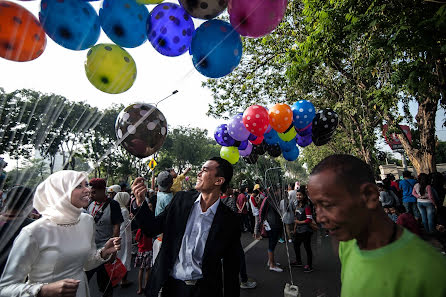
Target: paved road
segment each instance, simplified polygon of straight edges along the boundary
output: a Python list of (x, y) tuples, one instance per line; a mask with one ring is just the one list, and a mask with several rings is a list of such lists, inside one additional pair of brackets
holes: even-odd
[[(340, 266), (339, 262), (334, 255), (331, 245), (331, 241), (329, 237), (321, 237), (319, 233), (314, 235), (312, 244), (314, 257), (314, 271), (310, 273), (304, 273), (302, 268), (291, 267), (291, 273), (294, 284), (298, 285), (302, 297), (335, 297), (339, 296), (340, 288)], [(241, 297), (275, 297), (283, 296), (283, 292), (286, 282), (290, 283), (290, 271), (288, 265), (288, 259), (287, 255), (286, 244), (278, 244), (275, 253), (276, 259), (284, 268), (284, 272), (280, 273), (274, 272), (270, 272), (266, 267), (268, 240), (264, 239), (259, 241), (246, 252), (246, 257), (248, 276), (258, 282), (257, 289), (241, 290)], [(136, 283), (137, 275), (137, 269), (130, 270), (128, 279), (136, 282), (133, 285), (127, 288), (115, 288), (114, 296), (133, 297), (142, 296), (136, 294), (137, 287)], [(242, 244), (245, 248), (252, 243), (253, 239), (250, 233), (244, 233), (242, 236)], [(95, 278), (91, 280), (90, 285), (92, 297), (100, 297), (96, 284)], [(294, 251), (292, 244), (288, 244), (290, 256), (292, 261), (294, 260)], [(307, 259), (302, 245), (301, 247), (303, 259)]]

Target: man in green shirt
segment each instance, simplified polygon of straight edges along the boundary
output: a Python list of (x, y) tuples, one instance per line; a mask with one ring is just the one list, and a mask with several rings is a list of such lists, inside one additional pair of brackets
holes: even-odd
[(327, 229), (332, 237), (339, 242), (339, 255), (342, 265), (341, 278), (342, 284), (341, 297), (407, 297), (424, 296), (435, 297), (446, 296), (446, 283), (444, 279), (446, 272), (446, 259), (432, 247), (405, 229), (395, 224), (384, 212), (379, 200), (379, 192), (375, 183), (373, 174), (369, 166), (358, 158), (348, 155), (332, 155), (320, 162), (312, 171), (308, 185), (309, 196), (315, 207), (318, 221)]

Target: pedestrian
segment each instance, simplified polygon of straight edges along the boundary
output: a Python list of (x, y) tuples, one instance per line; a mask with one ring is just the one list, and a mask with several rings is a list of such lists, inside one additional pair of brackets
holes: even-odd
[(127, 272), (121, 281), (121, 287), (125, 288), (129, 286), (133, 283), (127, 280), (128, 273), (131, 269), (131, 264), (132, 238), (131, 223), (128, 208), (130, 201), (130, 195), (126, 192), (119, 192), (115, 195), (114, 200), (119, 203), (123, 220), (120, 226), (120, 235), (122, 239), (121, 245), (121, 249), (118, 253), (117, 256), (121, 261), (126, 268)]
[(68, 170), (62, 170), (51, 175), (37, 187), (33, 203), (34, 207), (43, 217), (24, 227), (14, 242), (12, 249), (0, 281), (0, 296), (79, 297), (89, 297), (88, 283), (83, 269), (91, 269), (107, 261), (120, 247), (120, 237), (111, 238), (98, 250), (95, 244), (94, 222), (91, 216), (82, 212), (81, 210), (89, 204), (89, 189), (87, 185), (87, 173)]
[(415, 179), (412, 178), (412, 173), (406, 170), (407, 171), (403, 171), (403, 180), (400, 181), (399, 186), (402, 192), (402, 196), (403, 204), (407, 212), (411, 213), (415, 218), (416, 220), (420, 220), (420, 215), (417, 204), (417, 200), (415, 196), (412, 195), (414, 185), (417, 183)]
[(152, 255), (153, 257), (152, 248), (152, 238), (147, 236), (143, 233), (141, 229), (138, 229), (136, 233), (135, 240), (138, 245), (138, 251), (135, 260), (135, 268), (139, 267), (138, 276), (138, 287), (137, 294), (140, 295), (144, 293), (145, 287), (148, 282), (149, 277), (152, 264)]
[(167, 171), (163, 171), (158, 174), (157, 179), (158, 189), (155, 213), (156, 216), (163, 212), (164, 210), (171, 201), (173, 197), (173, 193), (171, 192), (171, 188), (173, 184), (173, 178), (171, 174)]
[(307, 263), (304, 267), (304, 272), (313, 272), (312, 257), (311, 238), (313, 233), (313, 229), (311, 227), (311, 223), (313, 222), (312, 211), (309, 200), (304, 187), (300, 187), (296, 192), (297, 206), (295, 211), (294, 240), (294, 248), (296, 257), (296, 261), (290, 264), (292, 266), (299, 267), (303, 267), (303, 263), (301, 258), (300, 247), (303, 242), (307, 257)]
[(390, 206), (388, 207), (399, 205), (399, 199), (395, 193), (390, 188), (390, 180), (386, 178), (381, 182), (377, 183), (378, 188), (380, 192), (380, 201), (383, 207), (386, 206)]
[[(122, 215), (119, 203), (111, 199), (106, 196), (106, 181), (101, 178), (94, 178), (89, 181), (91, 202), (87, 208), (87, 213), (93, 217), (95, 224), (95, 242), (97, 247), (99, 248), (103, 247), (110, 238), (119, 237), (121, 223), (124, 221)], [(100, 292), (103, 293), (103, 297), (109, 297), (113, 296), (113, 288), (108, 274), (103, 264), (95, 268), (86, 271), (88, 282), (96, 274), (97, 283)], [(113, 257), (109, 262), (113, 262), (115, 257)]]
[(309, 195), (316, 209), (318, 220), (327, 229), (335, 240), (340, 241), (338, 251), (341, 264), (341, 297), (354, 296), (370, 297), (383, 296), (389, 297), (404, 296), (417, 296), (442, 297), (446, 296), (446, 284), (443, 279), (446, 274), (446, 259), (430, 245), (411, 233), (395, 224), (384, 212), (379, 201), (379, 194), (371, 168), (364, 162), (355, 157), (348, 155), (331, 155), (314, 167), (310, 176), (308, 187)]
[(157, 297), (161, 289), (163, 297), (186, 297), (195, 296), (204, 297), (215, 296), (238, 297), (240, 293), (239, 275), (240, 263), (239, 251), (240, 241), (240, 223), (236, 215), (227, 206), (220, 202), (220, 195), (225, 192), (231, 180), (233, 173), (232, 165), (227, 161), (219, 157), (214, 157), (205, 162), (198, 174), (195, 191), (181, 192), (177, 193), (168, 207), (156, 217), (149, 209), (144, 198), (147, 189), (142, 178), (137, 178), (131, 186), (137, 202), (131, 207), (139, 226), (147, 236), (154, 236), (160, 233), (164, 234), (161, 249), (156, 260), (145, 291), (147, 297)]
[(121, 188), (120, 185), (112, 185), (107, 188), (107, 197), (111, 199), (114, 199), (115, 195), (120, 192), (121, 192)]
[(174, 169), (173, 168), (165, 170), (168, 171), (170, 173), (173, 179), (173, 183), (171, 187), (171, 192), (174, 194), (182, 190), (182, 183), (185, 179), (186, 178), (186, 174), (191, 170), (191, 167), (187, 167), (182, 174), (178, 175)]
[(413, 233), (419, 236), (421, 235), (421, 233), (418, 222), (416, 220), (413, 216), (412, 214), (408, 213), (403, 205), (396, 206), (398, 217), (396, 222), (399, 226), (400, 225), (408, 230)]
[(282, 222), (284, 223), (285, 227), (286, 234), (288, 242), (292, 243), (292, 235), (294, 228), (294, 215), (296, 208), (296, 193), (291, 184), (289, 185), (288, 186), (288, 195), (283, 198), (280, 202), (279, 206), (282, 217)]
[(259, 221), (259, 215), (260, 199), (259, 194), (260, 194), (259, 190), (253, 190), (252, 194), (251, 194), (249, 202), (250, 202), (251, 206), (252, 213), (254, 217), (254, 222), (253, 237), (258, 240), (262, 239), (261, 238), (260, 234)]
[(247, 206), (248, 201), (246, 196), (244, 193), (244, 189), (245, 188), (241, 187), (239, 189), (239, 193), (237, 197), (236, 204), (240, 218), (241, 227), (240, 228), (243, 232), (247, 232), (249, 229), (249, 225), (247, 213), (248, 213)]
[(413, 190), (412, 195), (417, 198), (418, 208), (421, 215), (422, 221), (424, 228), (427, 233), (431, 234), (435, 232), (435, 214), (437, 207), (435, 201), (429, 181), (428, 175), (424, 173), (420, 173), (418, 177), (418, 183), (415, 184)]

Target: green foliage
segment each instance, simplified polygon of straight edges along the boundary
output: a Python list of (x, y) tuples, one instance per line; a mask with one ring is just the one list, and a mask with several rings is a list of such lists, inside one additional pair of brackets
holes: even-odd
[(39, 183), (43, 181), (49, 175), (49, 171), (43, 159), (31, 159), (28, 163), (27, 161), (24, 167), (18, 168), (17, 167), (6, 173), (6, 180), (3, 188), (10, 188), (16, 185), (23, 185), (32, 188), (36, 187)]
[(435, 160), (437, 164), (442, 163), (446, 163), (446, 142), (444, 141), (437, 141), (436, 148), (436, 158)]

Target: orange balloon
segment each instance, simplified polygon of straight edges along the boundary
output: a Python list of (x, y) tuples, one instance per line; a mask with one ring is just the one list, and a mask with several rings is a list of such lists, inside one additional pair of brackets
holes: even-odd
[(37, 18), (30, 12), (21, 6), (12, 2), (0, 0), (0, 17), (1, 21), (0, 26), (0, 57), (14, 61), (27, 61), (34, 60), (42, 54), (46, 45), (46, 35)]
[(268, 113), (269, 117), (269, 122), (272, 128), (278, 132), (281, 133), (285, 132), (290, 126), (292, 124), (293, 118), (293, 113), (291, 109), (287, 104), (279, 103), (270, 108)]

